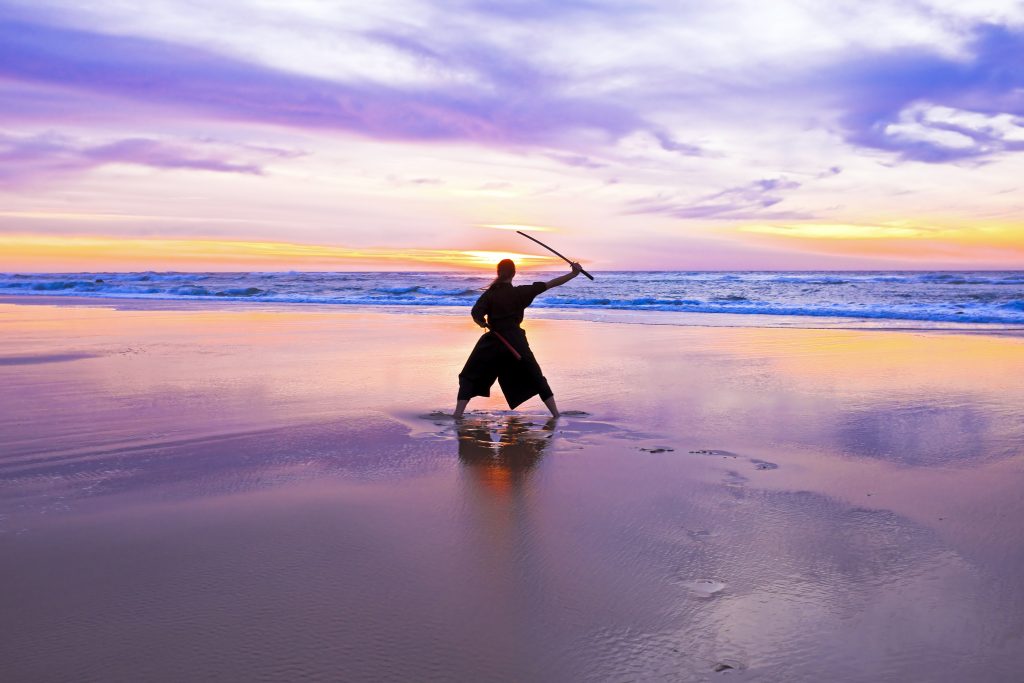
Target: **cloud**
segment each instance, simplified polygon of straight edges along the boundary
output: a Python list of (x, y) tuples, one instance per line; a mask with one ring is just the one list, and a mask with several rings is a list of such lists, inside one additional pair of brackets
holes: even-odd
[(659, 214), (681, 219), (691, 219), (698, 218), (718, 220), (746, 219), (751, 218), (794, 219), (809, 218), (806, 213), (787, 211), (764, 211), (784, 201), (781, 191), (798, 189), (802, 184), (782, 178), (758, 180), (748, 184), (730, 188), (701, 197), (691, 202), (683, 202), (673, 198), (659, 197), (631, 201), (626, 214)]
[(701, 147), (694, 145), (680, 142), (674, 139), (668, 134), (662, 131), (652, 131), (655, 138), (663, 149), (667, 151), (679, 152), (687, 156), (703, 156), (703, 151)]
[(578, 19), (589, 15), (606, 16), (611, 13), (621, 16), (645, 13), (649, 11), (645, 3), (638, 0), (626, 3), (603, 0), (471, 0), (465, 4), (465, 8), (487, 15), (516, 22), (529, 22), (548, 21), (559, 18)]
[(842, 95), (845, 112), (840, 120), (846, 139), (857, 146), (893, 152), (903, 159), (933, 163), (953, 162), (989, 157), (1003, 152), (1024, 150), (1024, 128), (1018, 117), (1024, 116), (1024, 70), (1020, 67), (1024, 48), (1024, 30), (988, 24), (974, 27), (965, 57), (944, 56), (926, 48), (898, 49), (875, 55), (863, 55), (822, 72), (822, 87), (837, 88)]
[(516, 52), (469, 40), (443, 53), (410, 36), (375, 32), (377, 39), (456, 71), (473, 71), (479, 82), (467, 83), (454, 78), (426, 86), (401, 86), (369, 81), (340, 82), (267, 67), (198, 48), (153, 39), (110, 35), (33, 23), (0, 21), (0, 77), (24, 84), (43, 84), (101, 96), (121, 98), (229, 122), (242, 121), (299, 128), (347, 131), (382, 140), (433, 141), (450, 140), (509, 146), (559, 143), (576, 135), (596, 133), (611, 141), (639, 130), (651, 131), (665, 148), (691, 155), (700, 151), (694, 146), (678, 142), (629, 107), (611, 98), (565, 94), (565, 84), (553, 70), (538, 69)]
[(402, 177), (391, 175), (386, 178), (389, 182), (397, 186), (437, 186), (445, 184), (442, 179), (433, 177)]
[[(920, 0), (909, 3), (838, 1), (624, 3), (614, 0), (451, 0), (392, 0), (379, 4), (231, 0), (183, 5), (179, 0), (155, 0), (129, 7), (118, 0), (0, 0), (0, 131), (19, 138), (1, 144), (0, 184), (18, 184), (120, 163), (229, 173), (187, 208), (196, 215), (238, 215), (252, 221), (236, 234), (328, 242), (334, 233), (406, 242), (426, 225), (441, 235), (455, 205), (470, 224), (520, 217), (608, 235), (607, 261), (632, 266), (647, 258), (638, 251), (623, 254), (620, 236), (636, 227), (660, 235), (651, 258), (662, 258), (663, 249), (691, 243), (715, 224), (863, 223), (948, 218), (972, 222), (990, 215), (1012, 220), (1021, 213), (1015, 196), (993, 194), (1011, 185), (1022, 139), (1021, 5)], [(111, 200), (128, 212), (155, 212), (150, 173), (96, 173), (76, 210), (110, 210)], [(260, 183), (260, 195), (240, 206), (236, 200), (254, 171), (274, 168), (273, 157), (243, 142), (301, 146), (318, 152)], [(799, 251), (801, 239), (718, 230), (721, 247), (765, 265), (783, 243)], [(10, 210), (36, 210), (41, 204), (31, 193), (4, 193)], [(168, 186), (193, 187), (188, 173), (162, 174)], [(691, 220), (696, 231), (678, 229), (673, 220)], [(49, 129), (71, 137), (35, 139)], [(234, 141), (204, 144), (196, 134)]]
[(595, 161), (588, 156), (576, 154), (571, 154), (549, 153), (548, 157), (563, 164), (579, 168), (596, 169), (607, 167), (607, 164)]
[(516, 231), (525, 231), (548, 232), (556, 231), (554, 228), (541, 226), (534, 226), (523, 224), (480, 224), (479, 227), (482, 227), (501, 230)]
[(743, 232), (757, 233), (790, 238), (807, 239), (848, 240), (905, 239), (941, 236), (941, 230), (922, 226), (896, 225), (861, 225), (839, 224), (800, 224), (798, 225), (755, 225), (738, 228)]
[(98, 165), (113, 163), (127, 163), (169, 169), (184, 168), (219, 172), (261, 175), (263, 170), (258, 166), (250, 163), (236, 163), (214, 158), (194, 155), (192, 151), (151, 139), (133, 138), (81, 150), (79, 154), (83, 160)]
[(180, 144), (174, 144), (148, 138), (129, 138), (98, 145), (88, 145), (54, 133), (24, 137), (0, 135), (0, 186), (19, 186), (48, 179), (81, 173), (97, 167), (117, 163), (138, 165), (164, 169), (187, 169), (239, 174), (262, 175), (263, 169), (254, 163), (229, 161), (210, 154), (209, 145), (204, 145), (204, 149), (196, 149)]
[(1008, 114), (988, 115), (927, 103), (913, 104), (900, 112), (898, 122), (886, 125), (884, 131), (885, 141), (890, 148), (899, 151), (904, 158), (930, 162), (943, 162), (986, 157), (1000, 152), (1024, 150), (1024, 123)]

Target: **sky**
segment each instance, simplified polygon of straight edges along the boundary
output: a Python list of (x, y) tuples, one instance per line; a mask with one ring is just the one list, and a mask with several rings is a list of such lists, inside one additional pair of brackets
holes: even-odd
[(479, 0), (346, 2), (313, 0), (148, 0), (143, 4), (114, 0), (0, 0), (0, 270), (8, 272), (130, 270), (409, 270), (487, 268), (506, 255), (540, 269), (561, 266), (508, 227), (527, 229), (592, 270), (707, 270), (1024, 268), (1024, 0), (734, 1)]

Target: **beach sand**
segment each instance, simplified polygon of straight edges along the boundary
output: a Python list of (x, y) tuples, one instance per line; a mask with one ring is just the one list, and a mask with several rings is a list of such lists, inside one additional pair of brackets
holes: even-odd
[(475, 399), (462, 429), (434, 411), (452, 411), (458, 372), (479, 332), (467, 317), (347, 309), (41, 299), (0, 301), (0, 681), (366, 680), (569, 681), (719, 680), (800, 681), (1020, 681), (1024, 663), (1024, 339), (1018, 336), (904, 331), (734, 328), (528, 320), (528, 333), (561, 408), (573, 412), (552, 425), (537, 398), (512, 414), (500, 398)]

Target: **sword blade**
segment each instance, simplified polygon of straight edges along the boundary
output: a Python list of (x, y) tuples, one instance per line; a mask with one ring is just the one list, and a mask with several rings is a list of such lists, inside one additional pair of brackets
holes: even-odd
[[(573, 262), (562, 254), (535, 238), (521, 231), (516, 230), (517, 233), (529, 239), (555, 254), (571, 265)], [(594, 277), (585, 270), (584, 271), (581, 267), (580, 272), (593, 281)]]

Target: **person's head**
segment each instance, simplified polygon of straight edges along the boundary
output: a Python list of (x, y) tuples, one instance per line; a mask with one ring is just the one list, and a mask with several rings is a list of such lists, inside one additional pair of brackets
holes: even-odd
[(493, 282), (489, 285), (488, 289), (500, 283), (509, 282), (513, 279), (516, 273), (516, 268), (514, 262), (510, 259), (502, 259), (497, 265), (497, 276)]
[(497, 265), (497, 279), (509, 281), (516, 275), (516, 267), (514, 263), (511, 259), (502, 259)]

